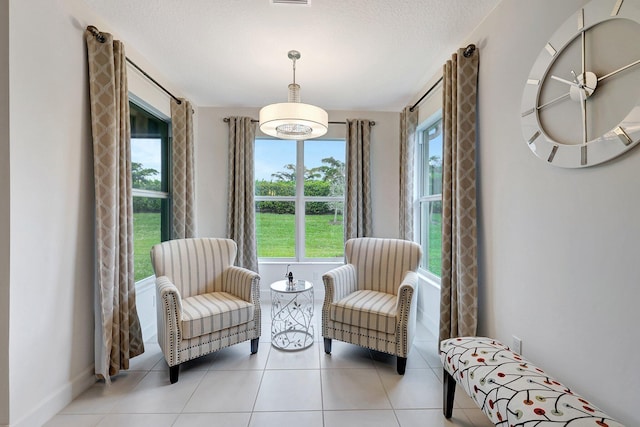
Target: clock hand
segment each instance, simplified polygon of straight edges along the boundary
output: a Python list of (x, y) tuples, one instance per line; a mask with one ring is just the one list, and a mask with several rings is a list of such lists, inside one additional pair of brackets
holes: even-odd
[(572, 86), (579, 87), (579, 84), (575, 82), (570, 81), (554, 75), (551, 75), (551, 78), (558, 81)]
[(595, 88), (591, 88), (582, 83), (574, 82), (564, 79), (554, 75), (551, 75), (551, 78), (560, 82), (576, 87), (581, 89), (584, 88), (592, 90)]
[(583, 143), (586, 144), (587, 142), (587, 126), (586, 105), (586, 94), (584, 90), (580, 88), (580, 99), (582, 115), (583, 138)]
[(640, 64), (640, 60), (638, 60), (631, 63), (611, 72), (605, 75), (598, 78), (598, 82), (602, 81), (616, 74), (634, 66), (638, 64)]
[(561, 100), (565, 98), (569, 97), (569, 93), (567, 93), (565, 94), (560, 96), (537, 107), (535, 108), (539, 110), (545, 107)]
[[(581, 47), (582, 65), (582, 75), (584, 76), (586, 72), (586, 57), (585, 53), (586, 49), (586, 36), (585, 31), (582, 31), (581, 38)], [(583, 15), (584, 13), (584, 8), (582, 11)], [(574, 75), (575, 77), (575, 72)]]

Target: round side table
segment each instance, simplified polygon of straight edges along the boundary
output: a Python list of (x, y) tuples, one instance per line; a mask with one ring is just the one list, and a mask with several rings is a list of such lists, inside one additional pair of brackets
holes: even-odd
[(313, 284), (309, 281), (297, 280), (290, 286), (288, 280), (275, 281), (270, 285), (272, 301), (271, 316), (272, 323), (271, 330), (271, 340), (274, 347), (283, 350), (300, 350), (310, 347), (313, 343), (313, 327), (312, 323), (314, 304)]

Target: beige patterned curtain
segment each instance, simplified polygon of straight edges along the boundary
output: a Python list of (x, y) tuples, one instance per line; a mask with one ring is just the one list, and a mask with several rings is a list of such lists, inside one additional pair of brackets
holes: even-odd
[(179, 104), (175, 99), (171, 99), (172, 146), (172, 239), (190, 238), (195, 236), (194, 181), (194, 153), (193, 110), (190, 101), (181, 99)]
[(400, 114), (400, 168), (399, 172), (400, 178), (400, 238), (406, 240), (413, 241), (413, 214), (414, 208), (413, 206), (414, 196), (413, 192), (414, 170), (415, 141), (418, 116), (418, 109), (416, 108), (412, 112), (410, 107), (405, 107)]
[(352, 238), (372, 236), (372, 216), (370, 170), (370, 138), (371, 124), (370, 120), (346, 119), (346, 182), (345, 205), (345, 241)]
[(227, 237), (235, 241), (238, 247), (238, 254), (236, 260), (236, 265), (253, 271), (258, 272), (257, 246), (255, 232), (254, 171), (254, 150), (256, 125), (250, 117), (230, 117), (229, 122), (229, 189), (228, 194)]
[(444, 66), (443, 125), (444, 140), (442, 238), (442, 272), (441, 291), (440, 340), (461, 336), (472, 336), (476, 334), (477, 324), (477, 248), (476, 225), (476, 161), (475, 156), (476, 134), (476, 102), (479, 55), (478, 50), (472, 50), (469, 56), (465, 57), (465, 49), (459, 49)]
[(112, 39), (112, 34), (91, 32), (89, 27), (85, 33), (87, 45), (94, 163), (96, 234), (96, 263), (97, 273), (95, 338), (95, 372), (97, 377), (110, 381), (110, 377), (129, 367), (129, 359), (144, 352), (141, 329), (136, 307), (133, 266), (133, 229), (129, 107), (125, 56), (123, 43)]

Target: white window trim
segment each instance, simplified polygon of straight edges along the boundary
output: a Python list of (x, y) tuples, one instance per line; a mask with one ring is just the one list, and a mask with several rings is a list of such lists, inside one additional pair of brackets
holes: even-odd
[[(422, 196), (419, 196), (421, 178), (420, 174), (425, 170), (418, 164), (423, 157), (418, 155), (421, 146), (424, 142), (424, 131), (429, 128), (442, 118), (442, 110), (440, 109), (425, 120), (417, 127), (416, 132), (417, 139), (415, 149), (416, 149), (414, 173), (414, 183), (419, 184), (414, 186), (414, 202), (413, 206), (414, 212), (414, 225), (415, 235), (414, 239), (419, 245), (423, 246), (420, 240), (422, 235), (421, 225), (420, 204), (423, 202), (437, 201), (442, 200), (442, 194)], [(418, 273), (426, 281), (439, 289), (441, 285), (441, 278), (423, 267), (419, 265)]]

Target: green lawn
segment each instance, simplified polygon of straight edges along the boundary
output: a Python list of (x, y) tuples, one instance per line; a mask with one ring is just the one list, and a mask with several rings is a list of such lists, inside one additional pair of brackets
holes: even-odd
[[(295, 215), (289, 214), (256, 213), (258, 249), (258, 256), (268, 258), (292, 258), (296, 255), (294, 251), (295, 239)], [(305, 227), (306, 231), (305, 255), (309, 258), (317, 258), (340, 257), (344, 255), (343, 228), (343, 217), (339, 215), (335, 224), (333, 214), (328, 215), (307, 215)], [(161, 241), (160, 232), (160, 213), (134, 213), (134, 262), (135, 280), (137, 281), (154, 274), (150, 260), (150, 250), (153, 245)], [(428, 257), (429, 269), (437, 275), (441, 274), (441, 214), (433, 214), (429, 236), (429, 252)]]
[[(258, 257), (275, 258), (286, 257), (291, 258), (295, 256), (294, 248), (295, 244), (295, 214), (256, 213), (257, 236), (258, 246)], [(306, 239), (305, 254), (307, 258), (314, 258), (341, 257), (344, 252), (342, 215), (338, 215), (334, 224), (334, 214), (327, 215), (307, 215), (305, 226)]]
[(148, 277), (154, 274), (150, 259), (150, 250), (153, 245), (161, 241), (160, 228), (161, 230), (161, 217), (160, 213), (134, 213), (134, 265), (135, 281)]
[[(295, 255), (294, 249), (295, 241), (295, 216), (290, 214), (256, 213), (256, 222), (259, 232), (257, 236), (258, 242), (258, 256), (278, 258), (283, 257), (292, 259)], [(343, 256), (343, 236), (342, 215), (338, 216), (334, 225), (334, 215), (307, 215), (306, 220), (306, 245), (305, 250), (307, 258), (338, 257)], [(153, 245), (161, 241), (160, 232), (160, 213), (134, 213), (134, 263), (135, 281), (154, 275), (150, 260), (150, 250)]]
[(442, 243), (442, 224), (441, 213), (432, 213), (429, 227), (428, 270), (441, 278), (441, 273), (442, 263), (441, 259)]

